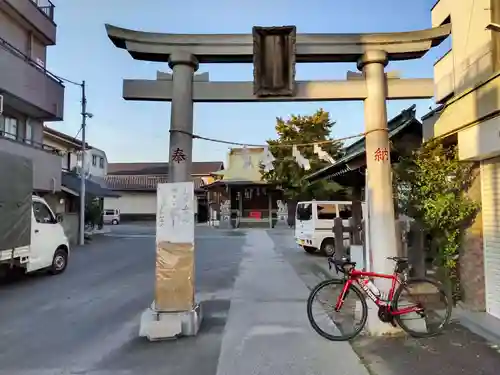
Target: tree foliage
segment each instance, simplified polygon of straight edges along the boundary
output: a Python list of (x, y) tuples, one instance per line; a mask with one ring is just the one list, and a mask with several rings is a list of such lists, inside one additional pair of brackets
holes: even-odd
[[(331, 131), (334, 124), (331, 120), (328, 112), (320, 109), (313, 114), (308, 116), (291, 115), (289, 119), (277, 118), (276, 129), (278, 139), (268, 140), (269, 149), (275, 158), (274, 170), (267, 172), (263, 172), (263, 179), (281, 186), (287, 198), (292, 200), (329, 199), (332, 194), (343, 190), (340, 186), (334, 182), (322, 180), (311, 184), (303, 179), (304, 177), (328, 165), (328, 162), (320, 160), (313, 150), (313, 146), (299, 146), (298, 148), (302, 155), (310, 161), (311, 169), (306, 171), (298, 164), (292, 154), (292, 147), (283, 147), (283, 145), (301, 144), (329, 140)], [(341, 142), (334, 142), (321, 145), (322, 149), (335, 159), (340, 158), (343, 146)]]
[(394, 168), (398, 199), (398, 208), (405, 214), (421, 222), (430, 235), (438, 251), (438, 262), (446, 271), (452, 282), (455, 293), (459, 288), (457, 266), (458, 256), (465, 230), (470, 224), (477, 214), (480, 205), (468, 196), (467, 191), (475, 178), (474, 167), (473, 163), (459, 161), (457, 146), (445, 147), (440, 140), (434, 139), (423, 144), (419, 150), (415, 151), (411, 157), (402, 158)]

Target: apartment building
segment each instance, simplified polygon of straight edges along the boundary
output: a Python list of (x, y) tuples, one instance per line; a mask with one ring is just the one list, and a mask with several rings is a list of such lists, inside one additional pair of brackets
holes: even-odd
[[(48, 203), (55, 212), (64, 215), (63, 226), (68, 237), (72, 243), (76, 243), (78, 238), (81, 182), (80, 176), (81, 166), (81, 156), (82, 142), (73, 136), (66, 134), (45, 126), (43, 129), (43, 144), (48, 149), (55, 150), (60, 155), (59, 168), (59, 173), (61, 176), (61, 188), (59, 192), (42, 194)], [(118, 197), (118, 194), (114, 193), (106, 187), (104, 180), (107, 169), (107, 158), (105, 152), (86, 143), (85, 173), (86, 179), (86, 195), (88, 198), (99, 199), (102, 206), (104, 197)]]
[[(43, 142), (47, 149), (53, 149), (58, 150), (62, 157), (61, 164), (62, 170), (68, 172), (80, 172), (81, 162), (81, 154), (82, 142), (74, 137), (49, 127), (43, 127)], [(85, 162), (85, 172), (89, 178), (99, 183), (103, 182), (107, 172), (108, 160), (106, 154), (103, 150), (97, 148), (86, 143)]]
[(447, 23), (452, 23), (451, 49), (435, 63), (434, 69), (436, 109), (423, 117), (424, 131), (424, 138), (438, 137), (445, 142), (457, 144), (460, 159), (466, 161), (476, 161), (479, 177), (469, 193), (482, 204), (481, 212), (467, 235), (465, 245), (460, 255), (460, 270), (464, 295), (465, 306), (470, 309), (485, 311), (489, 315), (500, 319), (500, 56), (500, 26), (500, 0), (438, 0), (432, 10), (432, 26), (437, 26)]
[(53, 150), (43, 145), (43, 121), (59, 121), (63, 119), (64, 103), (64, 86), (60, 80), (46, 69), (46, 55), (47, 47), (55, 45), (57, 27), (54, 21), (55, 7), (49, 0), (0, 0), (0, 94), (3, 98), (3, 112), (0, 116), (0, 150), (29, 158), (33, 161), (34, 177), (34, 191), (41, 192), (59, 191), (61, 187), (61, 156)]

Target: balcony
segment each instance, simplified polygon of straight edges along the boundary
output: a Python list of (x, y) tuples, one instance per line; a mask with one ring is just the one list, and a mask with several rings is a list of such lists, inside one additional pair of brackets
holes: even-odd
[(31, 0), (42, 12), (46, 14), (46, 15), (50, 20), (54, 21), (54, 13), (55, 7), (53, 3), (49, 0)]
[(436, 27), (440, 26), (447, 21), (450, 16), (452, 10), (449, 5), (448, 1), (440, 0), (436, 0), (435, 4), (434, 5), (431, 10), (432, 26), (432, 27)]
[(0, 92), (4, 97), (4, 103), (31, 117), (45, 121), (57, 121), (63, 119), (64, 103), (64, 92), (65, 88), (60, 80), (44, 68), (33, 61), (6, 41), (0, 38), (0, 72), (4, 72), (0, 85)]
[(29, 24), (27, 26), (37, 33), (39, 38), (47, 45), (56, 45), (56, 31), (57, 27), (54, 21), (54, 15), (55, 7), (50, 0), (5, 0), (3, 6), (1, 1), (0, 3), (0, 7), (12, 17), (22, 24)]
[(53, 150), (44, 149), (43, 145), (32, 142), (29, 144), (15, 138), (15, 136), (9, 137), (11, 136), (0, 131), (0, 151), (24, 157), (33, 161), (33, 189), (41, 191), (59, 191), (61, 186), (61, 156)]

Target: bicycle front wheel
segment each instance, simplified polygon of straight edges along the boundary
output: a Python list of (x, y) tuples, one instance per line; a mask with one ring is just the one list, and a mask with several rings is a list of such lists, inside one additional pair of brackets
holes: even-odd
[(362, 330), (366, 323), (368, 311), (366, 301), (363, 295), (356, 286), (351, 285), (344, 296), (344, 300), (339, 311), (335, 309), (338, 299), (342, 292), (345, 283), (343, 280), (331, 279), (319, 283), (310, 293), (307, 303), (307, 313), (308, 319), (312, 327), (318, 334), (327, 339), (333, 341), (347, 341), (357, 336)]
[[(416, 337), (430, 337), (439, 334), (449, 322), (452, 311), (452, 307), (451, 296), (444, 289), (441, 283), (435, 280), (427, 278), (413, 278), (400, 285), (394, 296), (393, 309), (396, 313), (394, 317), (399, 326), (410, 335)], [(414, 310), (416, 307), (420, 310), (397, 315), (397, 311), (410, 310)]]

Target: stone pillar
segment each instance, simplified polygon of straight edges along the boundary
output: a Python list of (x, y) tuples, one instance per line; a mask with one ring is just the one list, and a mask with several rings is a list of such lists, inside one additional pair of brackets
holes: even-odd
[[(363, 70), (367, 91), (367, 98), (364, 103), (365, 113), (366, 150), (367, 166), (367, 187), (369, 195), (369, 213), (370, 219), (369, 232), (372, 263), (374, 272), (385, 273), (393, 273), (394, 263), (386, 258), (390, 256), (397, 256), (394, 205), (392, 183), (392, 175), (390, 157), (390, 148), (387, 127), (386, 93), (387, 85), (384, 69), (388, 62), (386, 51), (372, 50), (365, 53), (358, 62), (358, 69)], [(369, 325), (370, 331), (375, 334), (384, 333), (391, 330), (388, 324), (382, 326), (375, 324)], [(378, 279), (376, 283), (383, 292), (387, 292), (390, 286)], [(374, 324), (377, 320), (376, 315), (371, 320)]]
[(153, 341), (177, 337), (181, 335), (191, 336), (197, 334), (202, 318), (201, 306), (195, 303), (194, 268), (194, 188), (191, 176), (192, 171), (192, 152), (193, 112), (192, 87), (194, 71), (198, 68), (198, 62), (193, 55), (183, 52), (175, 52), (170, 56), (169, 65), (173, 71), (173, 89), (171, 113), (169, 162), (169, 183), (158, 184), (157, 195), (156, 260), (155, 302), (142, 315), (139, 335)]
[(169, 62), (169, 66), (173, 71), (173, 91), (171, 109), (170, 136), (170, 147), (169, 151), (170, 155), (169, 166), (169, 182), (186, 182), (191, 181), (192, 154), (193, 110), (193, 102), (192, 98), (193, 90), (193, 77), (194, 73), (198, 68), (198, 62), (195, 56), (186, 52), (175, 52), (170, 55)]

